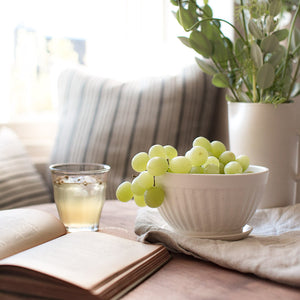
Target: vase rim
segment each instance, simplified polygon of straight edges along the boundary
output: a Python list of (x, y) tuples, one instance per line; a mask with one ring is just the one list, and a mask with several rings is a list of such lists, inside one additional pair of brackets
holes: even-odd
[(227, 101), (228, 104), (232, 104), (233, 105), (237, 104), (241, 105), (239, 104), (248, 105), (271, 105), (269, 104), (276, 106), (280, 106), (284, 104), (295, 104), (295, 101), (293, 101), (281, 103), (276, 104), (272, 103), (268, 103), (256, 102), (257, 103), (251, 102), (235, 102)]

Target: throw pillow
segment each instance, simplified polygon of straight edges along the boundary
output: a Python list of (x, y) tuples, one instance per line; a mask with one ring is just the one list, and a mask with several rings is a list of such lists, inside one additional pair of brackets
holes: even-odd
[(60, 124), (50, 163), (77, 162), (92, 162), (105, 163), (111, 166), (111, 170), (108, 181), (107, 198), (115, 199), (115, 190), (122, 181), (132, 177), (131, 160), (134, 155), (141, 151), (147, 151), (152, 144), (174, 145), (182, 156), (191, 146), (194, 138), (201, 135), (209, 137), (215, 110), (218, 99), (221, 95), (221, 90), (212, 86), (208, 77), (196, 66), (192, 66), (183, 70), (181, 74), (171, 75), (162, 77), (146, 78), (129, 82), (119, 82), (89, 74), (88, 70), (76, 69), (68, 69), (62, 72), (58, 80), (58, 96), (61, 109)]
[(9, 128), (4, 127), (0, 129), (0, 209), (7, 209), (52, 202), (51, 201), (50, 193), (40, 174), (36, 170), (31, 161), (23, 145), (15, 133)]

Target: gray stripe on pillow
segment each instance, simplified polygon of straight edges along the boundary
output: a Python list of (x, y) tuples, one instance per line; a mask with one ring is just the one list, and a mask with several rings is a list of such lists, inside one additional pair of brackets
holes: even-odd
[[(200, 135), (209, 137), (210, 130), (218, 94), (218, 89), (212, 86), (203, 73), (195, 65), (184, 70), (180, 74), (148, 78), (127, 82), (120, 82), (92, 75), (85, 70), (78, 69), (65, 71), (61, 75), (60, 93), (62, 112), (58, 133), (51, 157), (51, 162), (77, 162), (84, 161), (89, 162), (106, 163), (112, 166), (107, 191), (107, 198), (115, 198), (116, 186), (126, 179), (131, 179), (134, 173), (131, 167), (131, 159), (138, 152), (147, 151), (151, 145), (158, 143), (165, 145), (170, 144), (176, 147), (180, 155), (184, 154), (192, 144), (193, 139)], [(69, 141), (67, 146), (64, 141)]]
[(160, 126), (161, 117), (162, 113), (162, 108), (164, 103), (163, 103), (165, 87), (165, 83), (164, 80), (162, 80), (161, 85), (161, 90), (159, 94), (158, 110), (157, 112), (155, 125), (153, 138), (152, 143), (153, 146), (156, 143)]
[(4, 127), (0, 129), (0, 209), (8, 209), (37, 204), (47, 203), (51, 202), (50, 192), (38, 171), (34, 167), (30, 159), (30, 158), (21, 142), (14, 132), (8, 128)]
[(185, 77), (185, 73), (183, 70), (182, 77), (183, 81), (182, 86), (180, 104), (180, 112), (179, 117), (176, 134), (175, 146), (176, 150), (179, 146), (180, 145), (181, 131), (183, 121), (184, 113), (185, 102), (186, 92)]
[[(81, 113), (83, 109), (83, 104), (87, 105), (86, 101), (84, 101), (85, 97), (85, 89), (87, 84), (86, 80), (81, 86), (81, 91), (79, 96), (78, 101), (69, 105), (73, 105), (77, 104), (76, 111), (74, 114), (74, 119), (78, 121), (73, 123), (72, 129), (69, 136), (67, 140), (63, 141), (65, 142), (67, 147), (66, 151), (66, 155), (63, 161), (67, 161), (72, 148), (73, 148), (73, 143), (75, 142), (78, 129), (77, 129), (80, 124), (81, 118)], [(79, 138), (81, 142), (83, 137), (79, 137)]]
[(107, 159), (110, 148), (111, 142), (112, 137), (118, 113), (120, 107), (120, 103), (122, 98), (122, 93), (124, 86), (124, 84), (122, 84), (119, 89), (117, 97), (117, 102), (114, 111), (112, 119), (112, 121), (110, 124), (106, 124), (104, 125), (109, 125), (108, 138), (105, 148), (103, 160), (104, 163), (107, 163)]
[(87, 154), (88, 146), (91, 142), (91, 138), (93, 129), (95, 125), (95, 121), (97, 117), (97, 115), (101, 101), (103, 89), (103, 87), (105, 84), (105, 82), (103, 82), (103, 84), (99, 86), (98, 91), (98, 92), (95, 96), (97, 97), (96, 106), (93, 113), (92, 112), (93, 116), (92, 118), (90, 127), (88, 128), (87, 143), (87, 147), (84, 148), (84, 152), (82, 160), (84, 162), (88, 162), (87, 159)]
[[(142, 94), (141, 90), (137, 96), (137, 105), (135, 109), (134, 115), (134, 119), (132, 125), (129, 135), (127, 150), (124, 152), (128, 154), (133, 152), (132, 151), (133, 146), (134, 136), (138, 127), (137, 121), (138, 123), (138, 118), (140, 111)], [(128, 155), (128, 158), (124, 160), (125, 164), (124, 163), (123, 175), (123, 177), (122, 175), (123, 181), (127, 176), (129, 167), (130, 169), (131, 163), (131, 159)]]

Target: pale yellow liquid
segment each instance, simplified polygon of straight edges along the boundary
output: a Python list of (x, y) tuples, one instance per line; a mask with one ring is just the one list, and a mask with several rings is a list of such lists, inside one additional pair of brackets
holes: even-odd
[(90, 230), (94, 231), (98, 230), (100, 217), (105, 199), (106, 183), (90, 183), (86, 184), (78, 183), (54, 183), (54, 197), (60, 218), (66, 227), (68, 231)]

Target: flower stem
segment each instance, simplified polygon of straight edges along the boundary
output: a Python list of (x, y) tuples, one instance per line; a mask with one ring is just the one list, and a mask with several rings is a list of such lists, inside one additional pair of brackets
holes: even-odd
[(297, 79), (298, 74), (300, 65), (300, 58), (298, 58), (297, 66), (295, 71), (291, 85), (290, 85), (287, 97), (287, 101), (288, 101), (292, 92), (293, 88), (294, 85)]
[(253, 64), (253, 77), (252, 75), (253, 81), (252, 79), (253, 83), (252, 85), (253, 97), (253, 101), (254, 103), (257, 102), (257, 98), (256, 87), (256, 76), (255, 71), (255, 67)]
[(244, 10), (243, 6), (244, 8), (244, 4), (243, 0), (240, 0), (240, 4), (242, 9), (241, 11), (242, 17), (243, 26), (244, 30), (245, 38), (247, 45), (249, 44), (248, 41), (248, 35), (246, 23)]
[[(290, 49), (292, 36), (294, 29), (296, 20), (300, 10), (300, 6), (298, 3), (298, 6), (291, 23), (291, 26), (289, 31), (287, 47), (285, 63), (283, 73), (281, 74), (283, 74), (282, 78), (285, 78), (287, 69), (290, 52)], [(290, 91), (292, 88), (294, 83), (291, 84)]]

